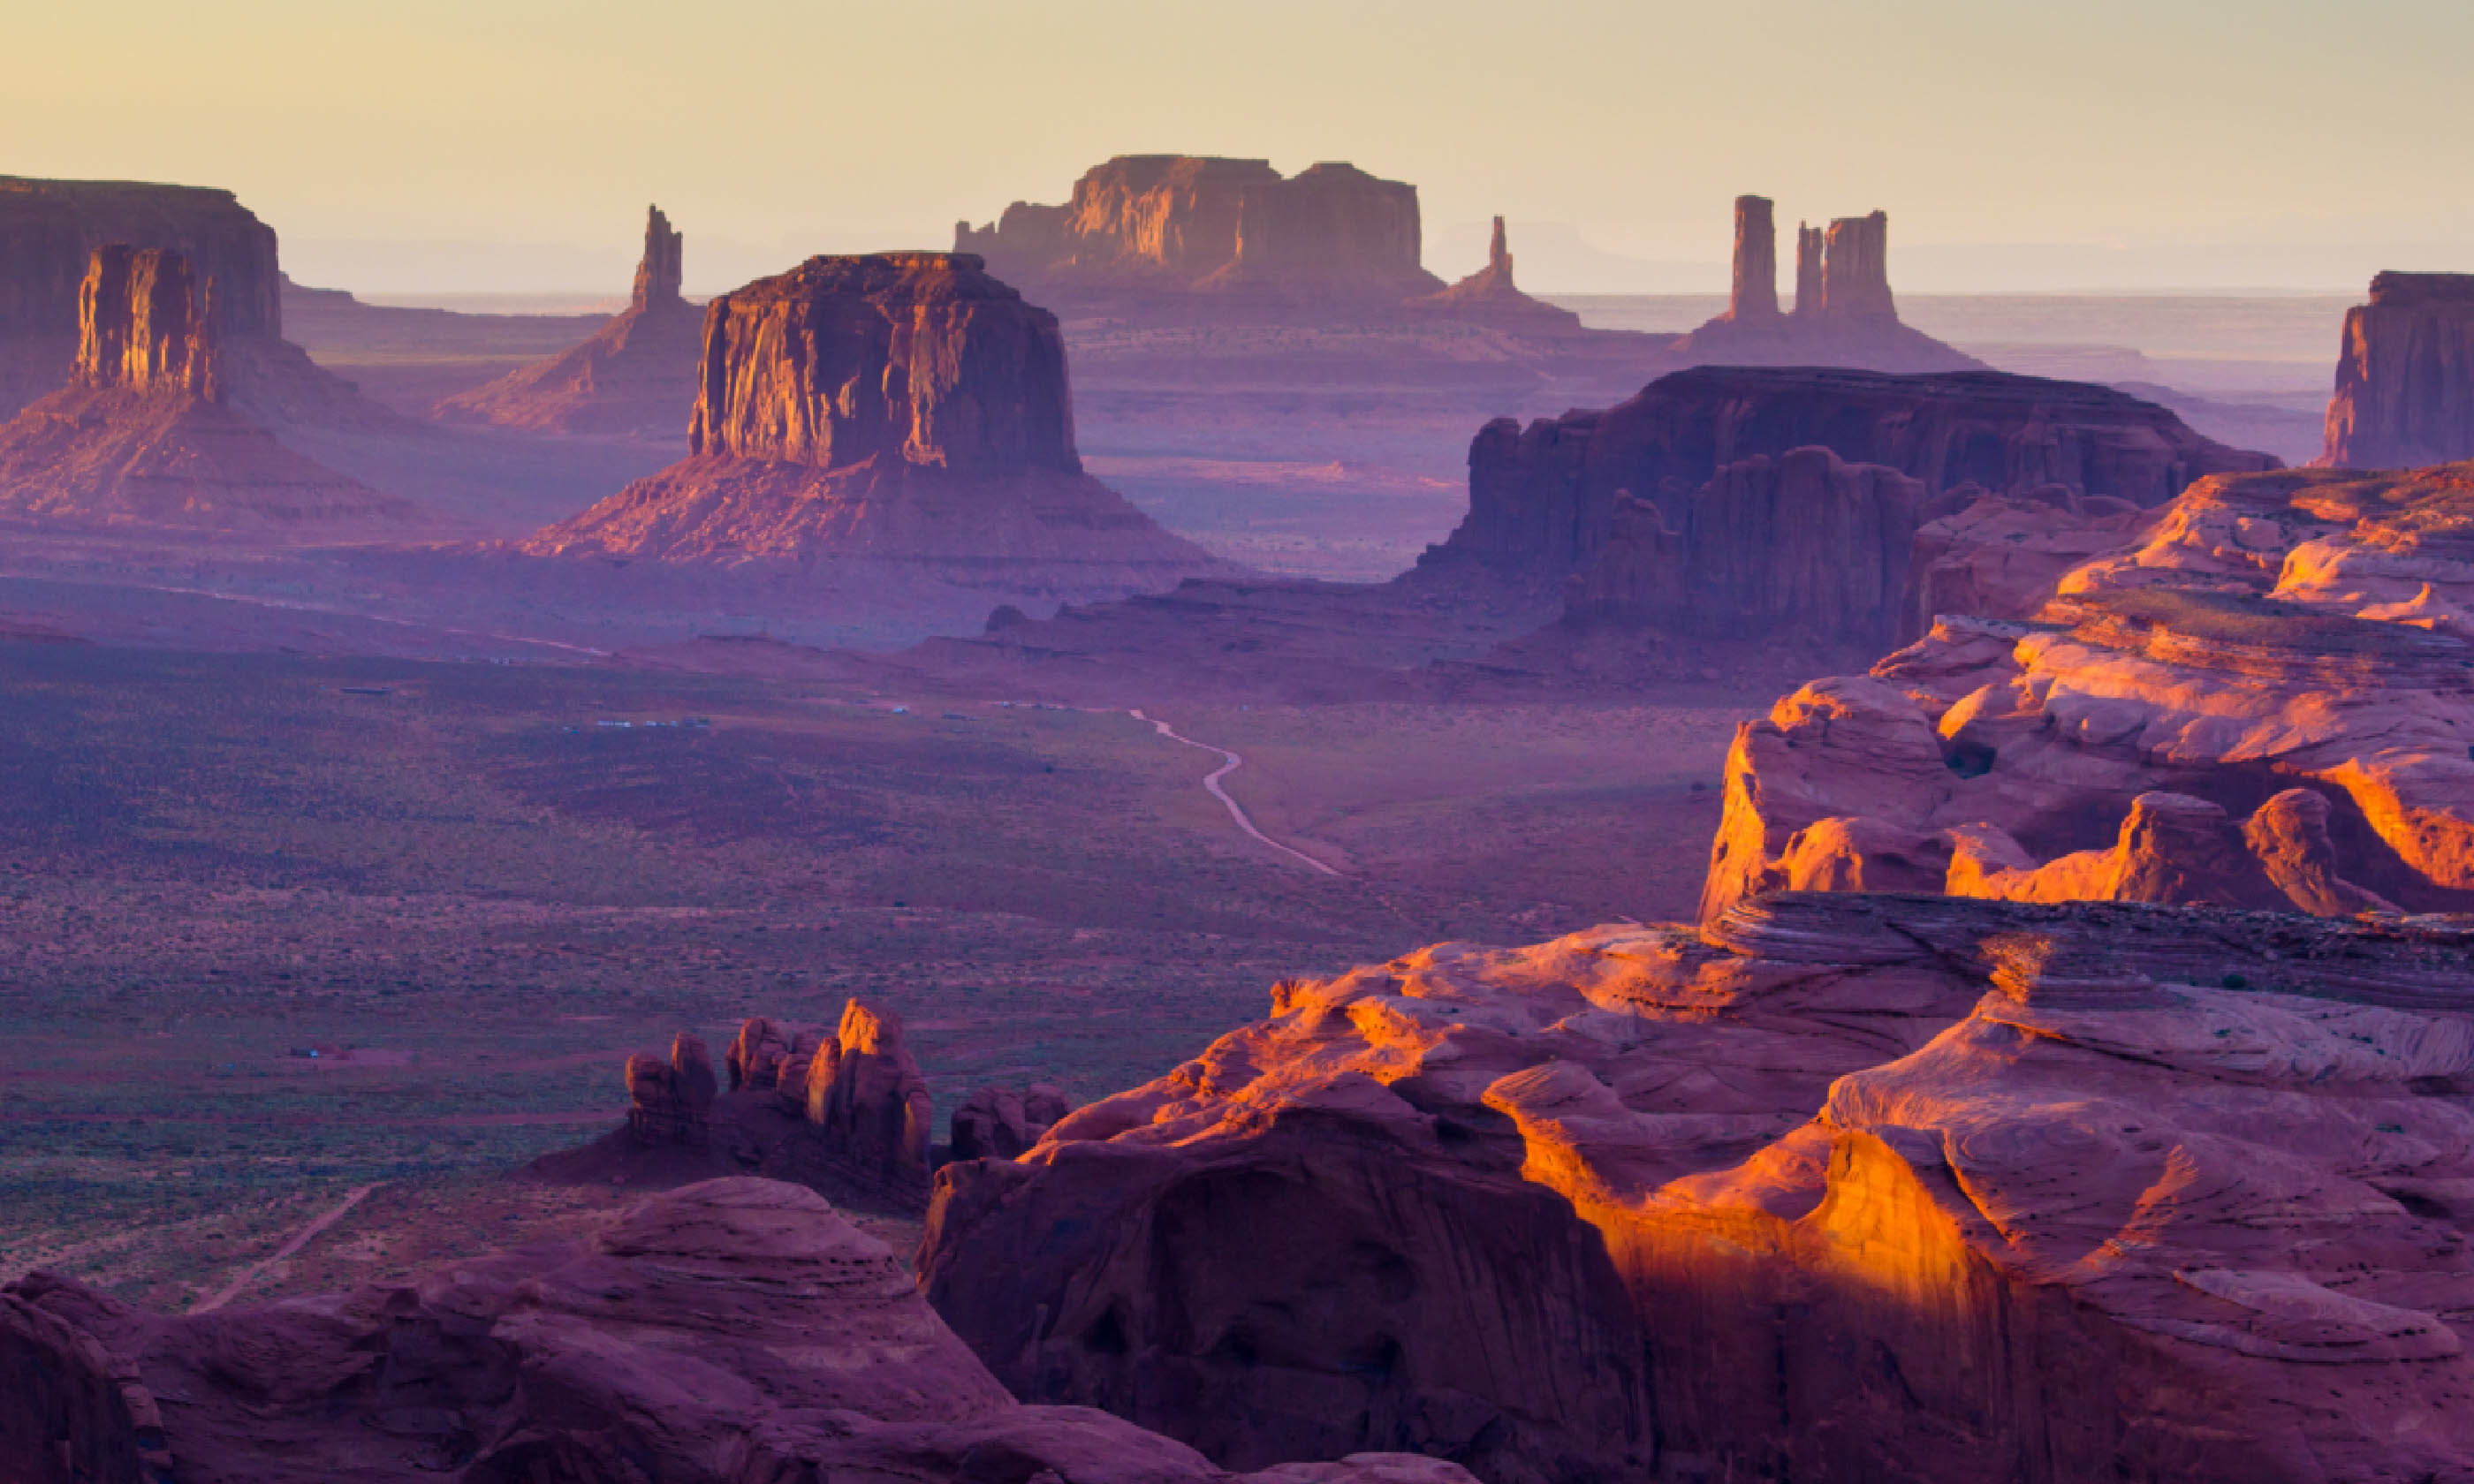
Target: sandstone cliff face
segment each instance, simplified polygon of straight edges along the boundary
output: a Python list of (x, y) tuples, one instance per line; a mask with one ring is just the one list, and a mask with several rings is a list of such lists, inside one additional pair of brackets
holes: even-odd
[(291, 452), (228, 396), (225, 347), (207, 307), (212, 294), (179, 252), (116, 245), (96, 248), (74, 299), (79, 314), (74, 358), (61, 386), (0, 425), (0, 516), (55, 526), (93, 528), (174, 528), (280, 539), (330, 539), (349, 535), (405, 534), (417, 525), (413, 508)]
[(862, 557), (1012, 564), (1017, 572), (1041, 568), (1086, 588), (1138, 591), (1215, 564), (1083, 473), (1076, 449), (1062, 340), (1054, 315), (1029, 304), (967, 254), (910, 253), (817, 259), (715, 299), (706, 312), (688, 459), (535, 536), (523, 548), (538, 555), (594, 554), (723, 562)]
[(1421, 267), (1421, 224), (1415, 186), (1378, 179), (1345, 163), (1321, 163), (1285, 180), (1266, 161), (1163, 156), (1118, 156), (1085, 173), (1062, 207), (1016, 203), (989, 227), (957, 224), (957, 251), (982, 254), (1006, 277), (1043, 287), (1151, 288), (1351, 297), (1389, 300), (1432, 293), (1443, 286)]
[(1729, 321), (1765, 323), (1779, 319), (1781, 313), (1778, 292), (1774, 203), (1767, 199), (1749, 195), (1736, 198)]
[(48, 180), (0, 177), (0, 419), (59, 387), (74, 365), (80, 323), (80, 291), (95, 250), (113, 244), (178, 252), (209, 301), (208, 330), (222, 340), (279, 338), (281, 326), (276, 234), (224, 190), (132, 183)]
[(2474, 275), (2381, 273), (2371, 282), (2368, 304), (2348, 310), (2327, 423), (2323, 464), (2337, 467), (2397, 468), (2474, 458)]
[(2284, 1482), (2455, 1476), (2474, 1467), (2474, 1420), (2449, 1401), (2474, 1377), (2451, 1322), (2465, 1228), (2474, 1040), (2462, 925), (2338, 922), (2195, 908), (1792, 895), (1741, 904), (1702, 927), (1608, 927), (1516, 950), (1446, 945), (1274, 993), (1271, 1015), (1154, 1082), (1077, 1112), (1019, 1161), (952, 1164), (941, 1175), (921, 1267), (930, 1300), (1017, 1396), (1099, 1404), (1234, 1462), (1374, 1443), (1452, 1456), (1491, 1482), (1712, 1477)]
[(1772, 641), (1857, 647), (1877, 653), (1893, 639), (1908, 577), (1909, 553), (1928, 495), (1923, 483), (1880, 466), (1849, 465), (1826, 447), (1807, 447), (1729, 463), (1700, 489), (1661, 504), (1619, 491), (1609, 518), (1607, 540), (1595, 559), (1566, 584), (1565, 622), (1656, 629), (1691, 638), (1762, 635)]
[[(2059, 485), (2076, 494), (2117, 497), (2142, 507), (2157, 506), (2207, 473), (2273, 467), (2274, 459), (2219, 445), (2194, 433), (2169, 411), (2104, 388), (1993, 372), (1897, 375), (1853, 371), (1704, 367), (1663, 377), (1616, 408), (1519, 424), (1500, 419), (1482, 429), (1470, 446), (1470, 512), (1446, 541), (1420, 559), (1421, 567), (1467, 562), (1557, 583), (1596, 560), (1607, 540), (1620, 492), (1676, 511), (1727, 464), (1810, 446), (1907, 475), (1934, 495), (1970, 482), (1999, 493)], [(1901, 562), (1909, 532), (1897, 536)]]
[[(1017, 1404), (926, 1305), (890, 1250), (848, 1224), (812, 1190), (743, 1177), (709, 1181), (644, 1201), (581, 1239), (473, 1256), (413, 1282), (183, 1318), (142, 1311), (66, 1280), (36, 1274), (0, 1290), (0, 1375), (30, 1382), (0, 1388), (0, 1447), (12, 1444), (9, 1477), (49, 1484), (133, 1484), (165, 1479), (286, 1484), (450, 1479), (475, 1484), (631, 1480), (641, 1484), (811, 1484), (827, 1479), (1139, 1480), (1146, 1484), (1239, 1484), (1189, 1448), (1097, 1412)], [(1467, 1473), (1428, 1460), (1370, 1456), (1253, 1484), (1470, 1484)]]
[(449, 422), (484, 422), (540, 432), (678, 437), (686, 430), (696, 395), (704, 314), (682, 299), (683, 237), (656, 206), (649, 209), (643, 254), (637, 271), (630, 306), (580, 345), (481, 386), (445, 398), (434, 414)]
[(2276, 473), (2211, 478), (2064, 575), (2031, 623), (1943, 616), (1924, 638), (1859, 676), (1815, 682), (1739, 732), (1730, 762), (1727, 802), (1704, 900), (1705, 917), (1765, 889), (1922, 890), (2040, 900), (2100, 897), (2348, 913), (2394, 904), (2409, 911), (2467, 910), (2474, 888), (2474, 546), (2464, 536), (2474, 504), (2474, 469), (2458, 465), (2406, 475)]

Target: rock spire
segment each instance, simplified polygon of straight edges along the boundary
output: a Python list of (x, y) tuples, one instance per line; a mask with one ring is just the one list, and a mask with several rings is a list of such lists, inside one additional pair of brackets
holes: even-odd
[(1736, 322), (1776, 320), (1781, 315), (1777, 288), (1777, 259), (1774, 204), (1769, 199), (1749, 195), (1736, 198), (1732, 294), (1729, 318)]
[(666, 215), (655, 205), (649, 207), (643, 252), (635, 277), (631, 305), (638, 310), (680, 302), (683, 264), (683, 235), (672, 228)]

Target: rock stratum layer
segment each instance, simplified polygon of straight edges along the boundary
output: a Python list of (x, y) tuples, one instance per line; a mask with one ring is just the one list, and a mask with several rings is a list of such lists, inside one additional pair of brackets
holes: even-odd
[(2326, 426), (2325, 465), (2341, 467), (2394, 468), (2474, 459), (2474, 275), (2381, 273), (2372, 279), (2367, 303), (2348, 310)]
[(954, 1164), (941, 1173), (922, 1264), (930, 1300), (1016, 1396), (1104, 1406), (1238, 1468), (1377, 1445), (1452, 1457), (1493, 1484), (1590, 1484), (1661, 1478), (2273, 1481), (2463, 1478), (2474, 1468), (2462, 1257), (2474, 1185), (2474, 995), (2464, 925), (2370, 924), (2203, 909), (1795, 894), (1738, 904), (1704, 927), (1607, 927), (1516, 951), (1449, 945), (1273, 993), (1273, 1013), (1157, 1081), (1076, 1112), (1019, 1161)]
[(1443, 286), (1421, 266), (1421, 227), (1416, 186), (1376, 178), (1346, 163), (1322, 162), (1285, 180), (1267, 161), (1174, 156), (1121, 156), (1084, 173), (1063, 206), (1016, 202), (987, 227), (957, 223), (956, 251), (982, 255), (1004, 278), (1040, 288), (1149, 290), (1396, 300), (1434, 293)]
[(219, 340), (277, 339), (282, 331), (276, 233), (224, 190), (125, 182), (50, 180), (0, 177), (0, 419), (57, 389), (72, 371), (78, 349), (80, 291), (95, 251), (110, 244), (172, 250), (187, 262), (199, 283), (213, 285), (207, 318)]
[[(1915, 890), (2032, 900), (2108, 898), (2276, 908), (2324, 914), (2474, 909), (2474, 465), (2396, 474), (2294, 471), (2207, 478), (2152, 519), (2118, 526), (2119, 546), (2063, 571), (2049, 601), (2031, 607), (2025, 585), (2011, 590), (2012, 612), (1990, 618), (1943, 616), (1925, 637), (1861, 674), (1813, 682), (1740, 730), (1729, 761), (1726, 806), (1702, 909), (1707, 917), (1764, 889)], [(1942, 528), (1944, 573), (1987, 571), (1977, 553), (2012, 545), (2002, 518), (1972, 531)]]
[[(1624, 404), (1520, 424), (1503, 418), (1483, 427), (1470, 444), (1470, 511), (1453, 534), (1419, 562), (1437, 569), (1465, 562), (1556, 585), (1595, 563), (1616, 532), (1616, 510), (1625, 496), (1653, 504), (1691, 539), (1686, 512), (1728, 466), (1810, 447), (1904, 475), (1934, 497), (1968, 484), (1998, 493), (2025, 493), (2046, 487), (2155, 507), (2207, 474), (2275, 467), (2277, 461), (2202, 439), (2165, 409), (2103, 387), (1983, 371), (1907, 375), (1839, 370), (1704, 367), (1661, 377)], [(1894, 539), (1902, 563), (1911, 529)]]
[(435, 412), (443, 420), (486, 422), (541, 432), (677, 436), (686, 429), (696, 397), (703, 314), (680, 296), (684, 241), (658, 207), (651, 207), (630, 306), (578, 346), (440, 402)]
[(1217, 564), (1084, 473), (1076, 451), (1063, 344), (1054, 315), (1028, 303), (968, 254), (909, 253), (815, 259), (715, 299), (706, 313), (688, 459), (537, 535), (524, 548), (540, 555), (601, 554), (682, 562), (863, 557), (1052, 572), (1066, 584), (1138, 591)]
[[(1121, 1481), (1125, 1484), (1233, 1484), (1193, 1449), (1092, 1410), (1017, 1404), (930, 1310), (891, 1251), (844, 1221), (812, 1190), (742, 1177), (703, 1182), (616, 1213), (582, 1238), (473, 1257), (412, 1282), (178, 1318), (136, 1309), (67, 1280), (37, 1274), (0, 1289), (0, 1451), (12, 1479), (43, 1484), (326, 1484), (338, 1478), (499, 1484), (812, 1484), (846, 1480)], [(1371, 1457), (1252, 1476), (1253, 1484), (1468, 1484), (1467, 1474), (1428, 1459)]]
[(220, 334), (206, 306), (209, 295), (180, 252), (109, 245), (94, 251), (77, 294), (76, 357), (65, 385), (23, 409), (0, 428), (0, 515), (54, 527), (166, 528), (303, 539), (405, 534), (413, 523), (413, 508), (292, 452), (252, 417), (232, 404)]

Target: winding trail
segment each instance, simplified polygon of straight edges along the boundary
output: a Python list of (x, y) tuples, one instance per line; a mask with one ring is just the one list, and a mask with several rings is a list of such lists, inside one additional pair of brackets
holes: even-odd
[(1203, 789), (1222, 802), (1239, 828), (1252, 839), (1325, 875), (1337, 878), (1345, 874), (1319, 859), (1275, 841), (1259, 829), (1242, 807), (1224, 788), (1221, 780), (1244, 765), (1239, 753), (1186, 737), (1174, 730), (1166, 722), (1148, 717), (1141, 708), (1131, 708), (1128, 714), (1137, 721), (1148, 723), (1161, 735), (1181, 744), (1221, 754), (1225, 762), (1202, 780)]
[(263, 1271), (298, 1252), (346, 1214), (365, 1197), (377, 1187), (376, 1183), (352, 1189), (342, 1202), (306, 1224), (274, 1253), (246, 1268), (224, 1288), (188, 1310), (192, 1314), (207, 1312), (221, 1307), (236, 1297)]

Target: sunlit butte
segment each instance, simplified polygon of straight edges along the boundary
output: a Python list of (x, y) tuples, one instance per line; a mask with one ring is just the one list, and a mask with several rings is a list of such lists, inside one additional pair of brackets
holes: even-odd
[[(718, 7), (459, 0), (385, 7), (245, 0), (213, 9), (134, 0), (123, 6), (21, 6), (0, 71), (0, 131), (14, 174), (226, 184), (282, 232), (296, 275), (361, 289), (594, 289), (623, 274), (642, 203), (659, 200), (699, 243), (689, 284), (709, 292), (823, 250), (946, 245), (956, 219), (990, 220), (1011, 200), (1060, 201), (1082, 169), (1112, 155), (1145, 151), (1266, 157), (1285, 171), (1338, 158), (1421, 188), (1437, 271), (1463, 272), (1483, 254), (1485, 220), (1507, 214), (1547, 289), (1718, 292), (1724, 285), (1726, 203), (1747, 190), (1776, 198), (1790, 221), (1890, 210), (1909, 290), (2110, 286), (2357, 287), (2375, 267), (2474, 267), (2474, 123), (2458, 104), (2474, 11), (2449, 0), (2097, 0), (2065, 6), (1931, 0), (1760, 5), (1570, 0), (1513, 10), (1477, 0), (1257, 0), (1224, 7), (1126, 0), (899, 5), (763, 0)], [(109, 105), (66, 59), (109, 57)]]

